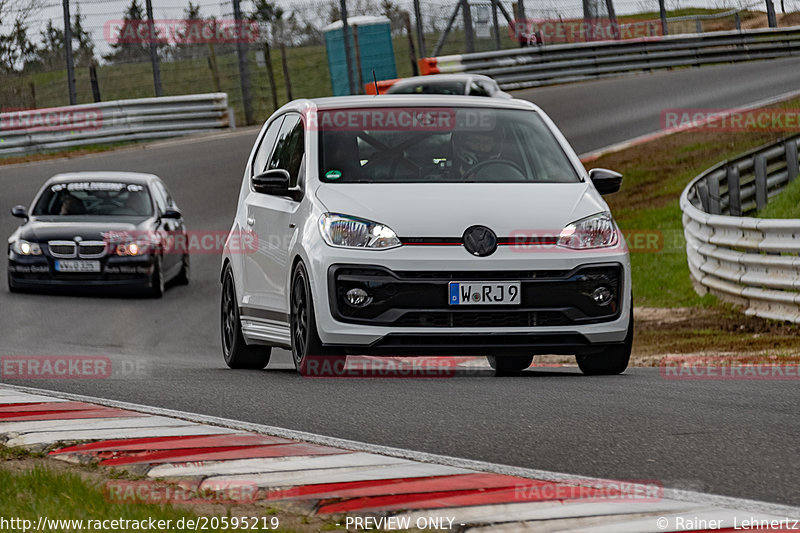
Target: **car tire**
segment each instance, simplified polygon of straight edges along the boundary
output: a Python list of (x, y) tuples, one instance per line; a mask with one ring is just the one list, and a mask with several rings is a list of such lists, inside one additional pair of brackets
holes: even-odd
[(221, 299), (221, 341), (224, 360), (228, 367), (235, 369), (264, 369), (270, 361), (272, 347), (260, 345), (247, 345), (241, 330), (241, 323), (233, 278), (233, 273), (229, 264), (224, 272)]
[(7, 275), (7, 279), (8, 289), (10, 293), (16, 293), (21, 291), (15, 286), (10, 272), (8, 272)]
[(184, 254), (182, 258), (182, 266), (180, 271), (174, 280), (177, 285), (189, 285), (190, 266), (188, 254)]
[(298, 262), (292, 274), (290, 301), (290, 312), (291, 348), (293, 361), (298, 372), (304, 376), (331, 377), (341, 373), (346, 362), (346, 356), (333, 354), (323, 348), (322, 343), (318, 335), (311, 291), (307, 272), (302, 262)]
[(603, 349), (601, 352), (597, 353), (582, 355), (576, 355), (576, 361), (583, 374), (588, 375), (615, 375), (623, 373), (628, 366), (631, 353), (634, 329), (633, 307), (631, 302), (630, 317), (627, 332), (625, 339), (622, 343), (612, 345)]
[(532, 355), (517, 355), (513, 356), (487, 356), (487, 360), (489, 364), (495, 371), (495, 376), (508, 375), (518, 373), (529, 367), (532, 363), (533, 359)]
[(165, 291), (165, 283), (166, 285), (163, 269), (163, 262), (160, 256), (155, 260), (152, 274), (149, 283), (149, 291), (151, 297), (157, 299), (162, 297)]

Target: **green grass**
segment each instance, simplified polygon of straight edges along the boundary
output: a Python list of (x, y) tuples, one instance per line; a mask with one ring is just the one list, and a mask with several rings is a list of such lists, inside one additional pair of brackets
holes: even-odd
[[(58, 472), (44, 467), (36, 466), (30, 470), (22, 472), (14, 472), (0, 467), (0, 507), (5, 518), (16, 517), (37, 521), (39, 517), (47, 517), (51, 519), (112, 519), (145, 520), (152, 518), (159, 520), (172, 520), (173, 527), (166, 530), (175, 530), (176, 520), (196, 518), (197, 515), (165, 505), (135, 504), (112, 503), (104, 494), (102, 490), (85, 481), (77, 474), (70, 472)], [(69, 531), (69, 528), (57, 527), (49, 531)], [(108, 531), (126, 531), (129, 529), (111, 529)]]
[(796, 219), (800, 218), (800, 179), (796, 179), (791, 183), (779, 194), (770, 200), (767, 206), (759, 212), (757, 216), (761, 218), (774, 218), (785, 219), (792, 218)]

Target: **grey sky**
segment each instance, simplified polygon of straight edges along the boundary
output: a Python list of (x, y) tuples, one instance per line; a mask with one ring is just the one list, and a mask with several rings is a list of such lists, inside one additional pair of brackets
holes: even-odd
[[(105, 38), (103, 28), (109, 21), (120, 20), (130, 0), (69, 0), (72, 14), (79, 10), (84, 17), (85, 27), (92, 32), (97, 53), (101, 55), (109, 51), (109, 44)], [(555, 17), (572, 18), (581, 16), (581, 0), (525, 0), (526, 16), (548, 18)], [(317, 1), (309, 0), (278, 0), (276, 3), (288, 11), (298, 11), (302, 18), (307, 18), (322, 28), (327, 22), (327, 12), (332, 0)], [(62, 25), (62, 6), (60, 0), (44, 0), (45, 6), (31, 21), (30, 35), (36, 39), (50, 18), (58, 27)], [(667, 0), (668, 9), (687, 6), (729, 8), (749, 5), (764, 11), (764, 2), (736, 0)], [(155, 19), (182, 19), (184, 9), (188, 6), (188, 0), (152, 0)], [(422, 10), (426, 17), (436, 17), (441, 27), (445, 24), (450, 12), (455, 4), (455, 0), (421, 0)], [(658, 0), (615, 0), (614, 4), (618, 15), (647, 11), (658, 11)], [(197, 0), (201, 7), (201, 14), (206, 17), (213, 16), (220, 18), (232, 17), (232, 5), (230, 0)], [(357, 11), (359, 6), (373, 8), (380, 4), (378, 0), (348, 0), (348, 10)], [(800, 10), (800, 0), (785, 0), (787, 10)], [(396, 4), (411, 11), (411, 0), (395, 0)], [(242, 0), (242, 8), (244, 12), (252, 10), (253, 0)], [(470, 4), (488, 3), (488, 0), (470, 0)], [(510, 10), (511, 2), (504, 0), (503, 4)], [(781, 3), (776, 0), (776, 9)], [(139, 2), (144, 7), (144, 0)]]

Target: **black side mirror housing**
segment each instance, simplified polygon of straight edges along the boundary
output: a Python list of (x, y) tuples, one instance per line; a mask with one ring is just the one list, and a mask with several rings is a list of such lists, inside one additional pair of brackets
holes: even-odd
[(15, 217), (22, 218), (28, 220), (29, 216), (25, 207), (21, 205), (16, 205), (11, 210), (11, 214)]
[(614, 193), (620, 190), (623, 176), (621, 174), (607, 169), (599, 168), (589, 170), (589, 176), (598, 192), (602, 195)]
[(288, 171), (281, 169), (270, 169), (260, 174), (256, 175), (251, 178), (251, 183), (253, 188), (256, 192), (266, 194), (286, 196), (290, 195), (289, 189), (290, 177)]
[(163, 214), (162, 213), (162, 218), (173, 219), (179, 219), (182, 217), (182, 213), (178, 210), (173, 208), (166, 208)]

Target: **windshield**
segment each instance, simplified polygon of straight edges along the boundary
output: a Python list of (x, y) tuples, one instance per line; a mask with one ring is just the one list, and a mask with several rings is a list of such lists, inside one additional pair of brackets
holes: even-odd
[(398, 183), (415, 182), (579, 182), (580, 178), (561, 146), (537, 112), (504, 109), (419, 107), (415, 108), (372, 108), (319, 111), (317, 117), (320, 134), (320, 177), (322, 181), (339, 183), (354, 182)]
[(120, 182), (93, 182), (82, 182), (59, 183), (48, 186), (35, 205), (33, 212), (33, 216), (69, 216), (73, 215), (106, 216), (150, 216), (153, 211), (152, 204), (148, 190), (144, 185)]
[(407, 83), (397, 84), (389, 88), (385, 94), (434, 94), (457, 95), (465, 95), (465, 82), (461, 81), (440, 81), (436, 82), (428, 81), (423, 81), (416, 83)]

